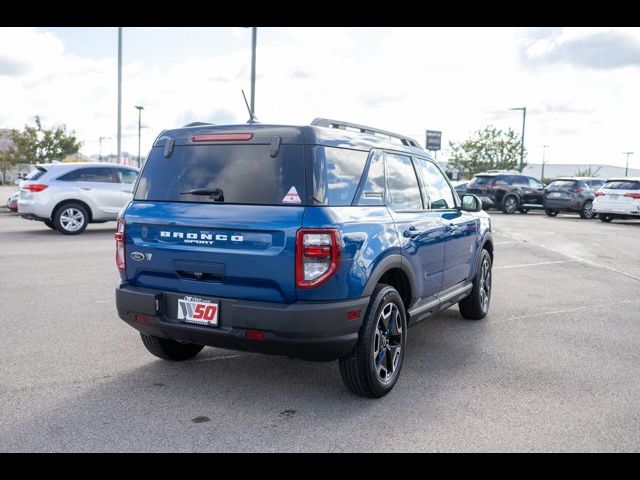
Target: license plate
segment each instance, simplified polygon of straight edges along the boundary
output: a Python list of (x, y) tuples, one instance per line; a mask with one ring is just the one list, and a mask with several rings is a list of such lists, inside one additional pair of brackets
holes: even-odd
[(610, 199), (616, 200), (617, 198), (618, 200), (619, 195), (615, 194), (611, 194), (609, 195)]
[(194, 297), (186, 297), (182, 299), (178, 299), (177, 319), (189, 323), (210, 326), (218, 326), (219, 308), (219, 303)]
[(551, 192), (549, 195), (549, 197), (560, 197), (563, 195), (559, 192)]

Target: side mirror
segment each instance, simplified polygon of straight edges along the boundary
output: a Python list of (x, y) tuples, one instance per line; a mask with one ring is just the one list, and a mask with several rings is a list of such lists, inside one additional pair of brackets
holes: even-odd
[(480, 199), (476, 195), (472, 194), (465, 194), (461, 196), (462, 205), (461, 209), (465, 211), (474, 212), (478, 212), (482, 210), (482, 203)]

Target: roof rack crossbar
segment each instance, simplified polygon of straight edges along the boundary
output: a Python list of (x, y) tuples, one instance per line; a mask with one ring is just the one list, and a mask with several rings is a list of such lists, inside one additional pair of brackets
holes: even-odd
[(375, 135), (377, 134), (399, 139), (404, 145), (418, 148), (422, 148), (418, 142), (410, 137), (379, 129), (354, 123), (329, 119), (323, 118), (315, 118), (311, 123), (312, 126), (340, 129), (346, 130), (347, 128), (351, 128), (357, 130), (361, 133), (371, 134)]

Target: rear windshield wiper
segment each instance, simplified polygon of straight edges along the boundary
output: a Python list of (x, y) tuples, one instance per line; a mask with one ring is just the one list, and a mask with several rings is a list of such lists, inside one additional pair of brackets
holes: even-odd
[(197, 189), (192, 189), (185, 192), (181, 192), (181, 194), (199, 195), (206, 196), (210, 196), (208, 197), (215, 201), (220, 201), (224, 202), (224, 197), (223, 190), (219, 188), (214, 189), (196, 188)]

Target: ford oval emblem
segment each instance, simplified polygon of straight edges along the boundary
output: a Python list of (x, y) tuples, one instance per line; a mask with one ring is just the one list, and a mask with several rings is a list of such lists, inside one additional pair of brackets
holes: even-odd
[(131, 255), (132, 260), (137, 261), (141, 261), (145, 259), (145, 255), (143, 253), (139, 252), (132, 252)]

